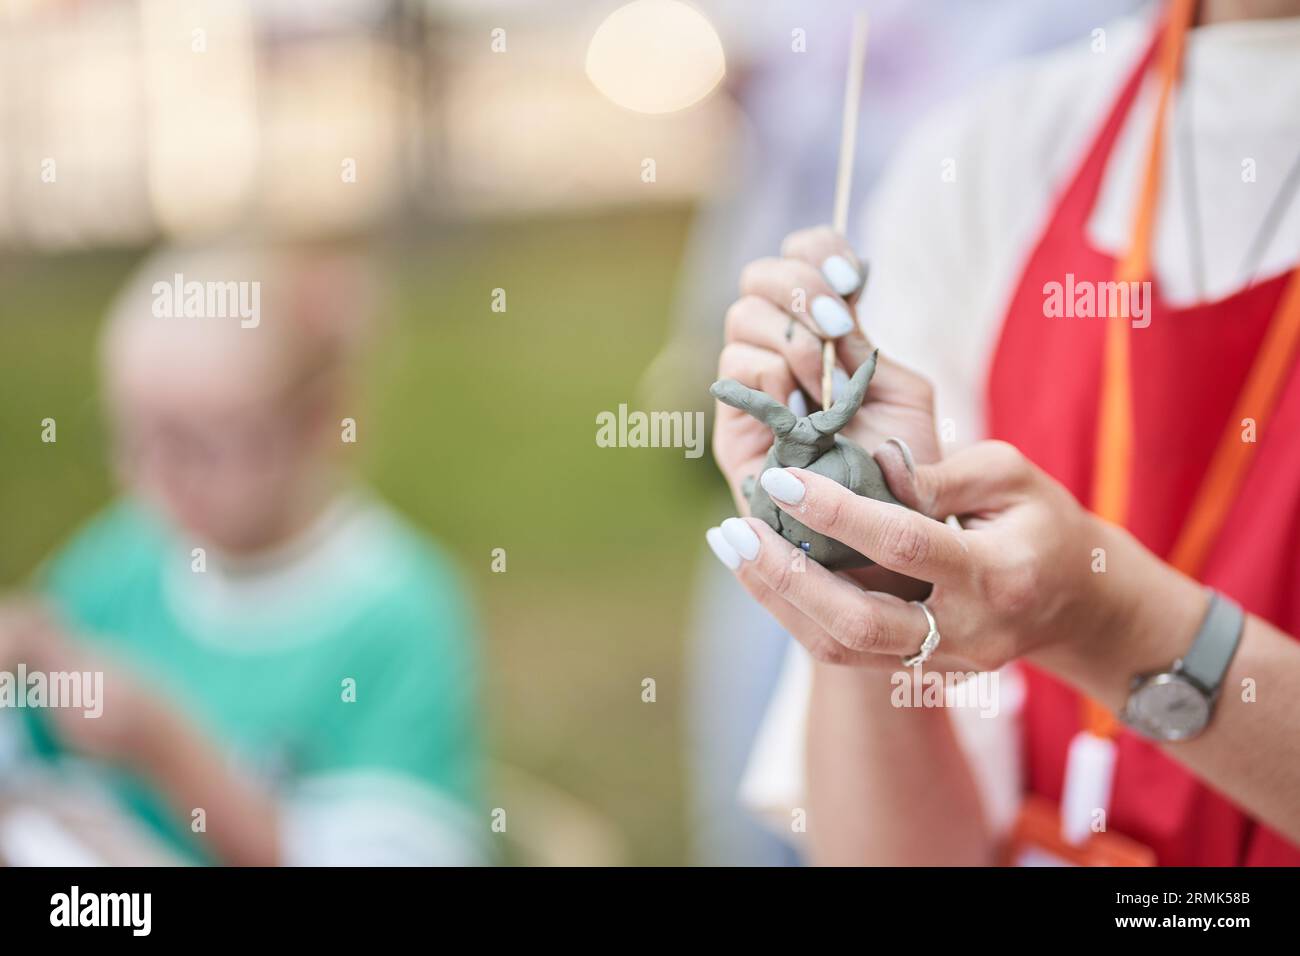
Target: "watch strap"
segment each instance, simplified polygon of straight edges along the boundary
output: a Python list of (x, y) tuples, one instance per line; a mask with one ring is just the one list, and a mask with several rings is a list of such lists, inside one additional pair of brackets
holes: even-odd
[(1217, 693), (1239, 643), (1244, 625), (1244, 613), (1238, 604), (1216, 591), (1211, 590), (1208, 610), (1188, 652), (1181, 660), (1179, 671), (1212, 694)]

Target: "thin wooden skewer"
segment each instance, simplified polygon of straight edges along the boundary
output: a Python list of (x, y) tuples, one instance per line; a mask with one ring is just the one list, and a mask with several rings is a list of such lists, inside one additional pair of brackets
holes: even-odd
[[(865, 62), (868, 26), (866, 13), (858, 13), (854, 17), (846, 81), (836, 188), (834, 197), (833, 228), (840, 234), (846, 234), (850, 200), (860, 96)], [(833, 375), (836, 360), (834, 339), (823, 342), (822, 363), (822, 409), (829, 409), (832, 403)]]

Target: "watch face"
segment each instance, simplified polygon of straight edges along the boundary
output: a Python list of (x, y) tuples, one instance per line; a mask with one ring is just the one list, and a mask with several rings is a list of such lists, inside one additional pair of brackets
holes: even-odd
[(1154, 676), (1136, 691), (1132, 700), (1133, 723), (1146, 734), (1161, 740), (1180, 740), (1194, 736), (1204, 728), (1208, 721), (1210, 710), (1210, 703), (1205, 694), (1189, 682), (1175, 674), (1166, 673)]

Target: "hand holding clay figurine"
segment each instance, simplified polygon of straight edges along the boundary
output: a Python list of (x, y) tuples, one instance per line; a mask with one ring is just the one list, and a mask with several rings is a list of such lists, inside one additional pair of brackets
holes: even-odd
[[(740, 296), (726, 315), (726, 342), (719, 363), (720, 382), (713, 389), (720, 402), (714, 434), (714, 454), (742, 511), (762, 518), (813, 559), (834, 570), (871, 564), (854, 550), (803, 530), (787, 515), (780, 516), (756, 480), (775, 455), (781, 464), (795, 465), (781, 457), (802, 457), (801, 467), (820, 457), (826, 468), (813, 468), (862, 494), (916, 506), (909, 471), (939, 459), (931, 386), (923, 377), (877, 353), (859, 327), (852, 311), (864, 284), (865, 272), (843, 237), (825, 226), (796, 232), (784, 240), (782, 257), (756, 260), (741, 275)], [(808, 405), (821, 405), (821, 348), (825, 340), (834, 340), (839, 365), (854, 371), (853, 378), (837, 367), (833, 408), (807, 417)], [(896, 590), (880, 568), (854, 574), (864, 584)], [(774, 442), (774, 429), (785, 434)]]
[[(896, 670), (900, 656), (915, 652), (923, 635), (912, 599), (922, 597), (944, 629), (944, 644), (932, 660), (939, 669), (993, 669), (1026, 654), (1056, 672), (1105, 671), (1106, 662), (1123, 659), (1116, 637), (1167, 633), (1160, 625), (1178, 617), (1173, 633), (1192, 633), (1203, 607), (1197, 584), (1166, 567), (1127, 534), (1091, 516), (1058, 484), (1006, 443), (983, 442), (940, 462), (930, 386), (925, 379), (875, 351), (851, 317), (862, 272), (842, 236), (821, 228), (788, 237), (783, 258), (759, 260), (743, 271), (740, 299), (730, 308), (720, 365), (719, 400), (713, 451), (736, 496), (740, 515), (708, 531), (709, 544), (747, 590), (820, 662)], [(855, 370), (852, 378), (840, 377), (832, 408), (808, 416), (808, 405), (820, 401), (821, 342), (833, 338), (839, 363)], [(1117, 580), (1092, 573), (1090, 553), (1099, 546), (1132, 572)], [(1157, 622), (1125, 629), (1114, 622), (1149, 604)], [(810, 545), (804, 573), (792, 573), (794, 548), (807, 539)], [(1094, 694), (1123, 694), (1126, 684), (1102, 676)], [(811, 315), (790, 307), (803, 290)], [(961, 516), (963, 531), (934, 519)]]
[[(899, 503), (886, 484), (880, 467), (861, 447), (837, 434), (860, 408), (879, 358), (876, 351), (854, 374), (844, 395), (840, 396), (829, 409), (798, 417), (785, 405), (730, 378), (715, 383), (710, 390), (717, 400), (749, 414), (772, 429), (775, 441), (764, 462), (764, 468), (801, 467), (839, 483), (855, 493), (893, 503)], [(762, 485), (747, 476), (742, 483), (752, 515), (764, 521), (795, 546), (829, 570), (866, 566), (874, 562), (848, 546), (812, 530), (790, 515), (780, 510)]]

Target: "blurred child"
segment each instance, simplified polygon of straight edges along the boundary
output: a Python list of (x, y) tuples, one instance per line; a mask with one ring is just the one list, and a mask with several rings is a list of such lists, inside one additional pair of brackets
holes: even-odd
[(480, 862), (473, 632), (458, 581), (448, 563), (423, 535), (349, 479), (342, 464), (356, 411), (348, 386), (368, 308), (366, 273), (354, 259), (303, 250), (207, 250), (160, 254), (145, 262), (111, 311), (102, 342), (103, 372), (116, 466), (128, 494), (83, 528), (42, 572), (45, 607), (9, 605), (0, 621), (0, 668), (24, 663), (28, 672), (104, 671), (102, 717), (56, 708), (25, 710), (30, 752), (57, 764), (73, 754), (92, 758), (123, 805), (157, 831), (186, 859), (231, 864), (464, 864)]

